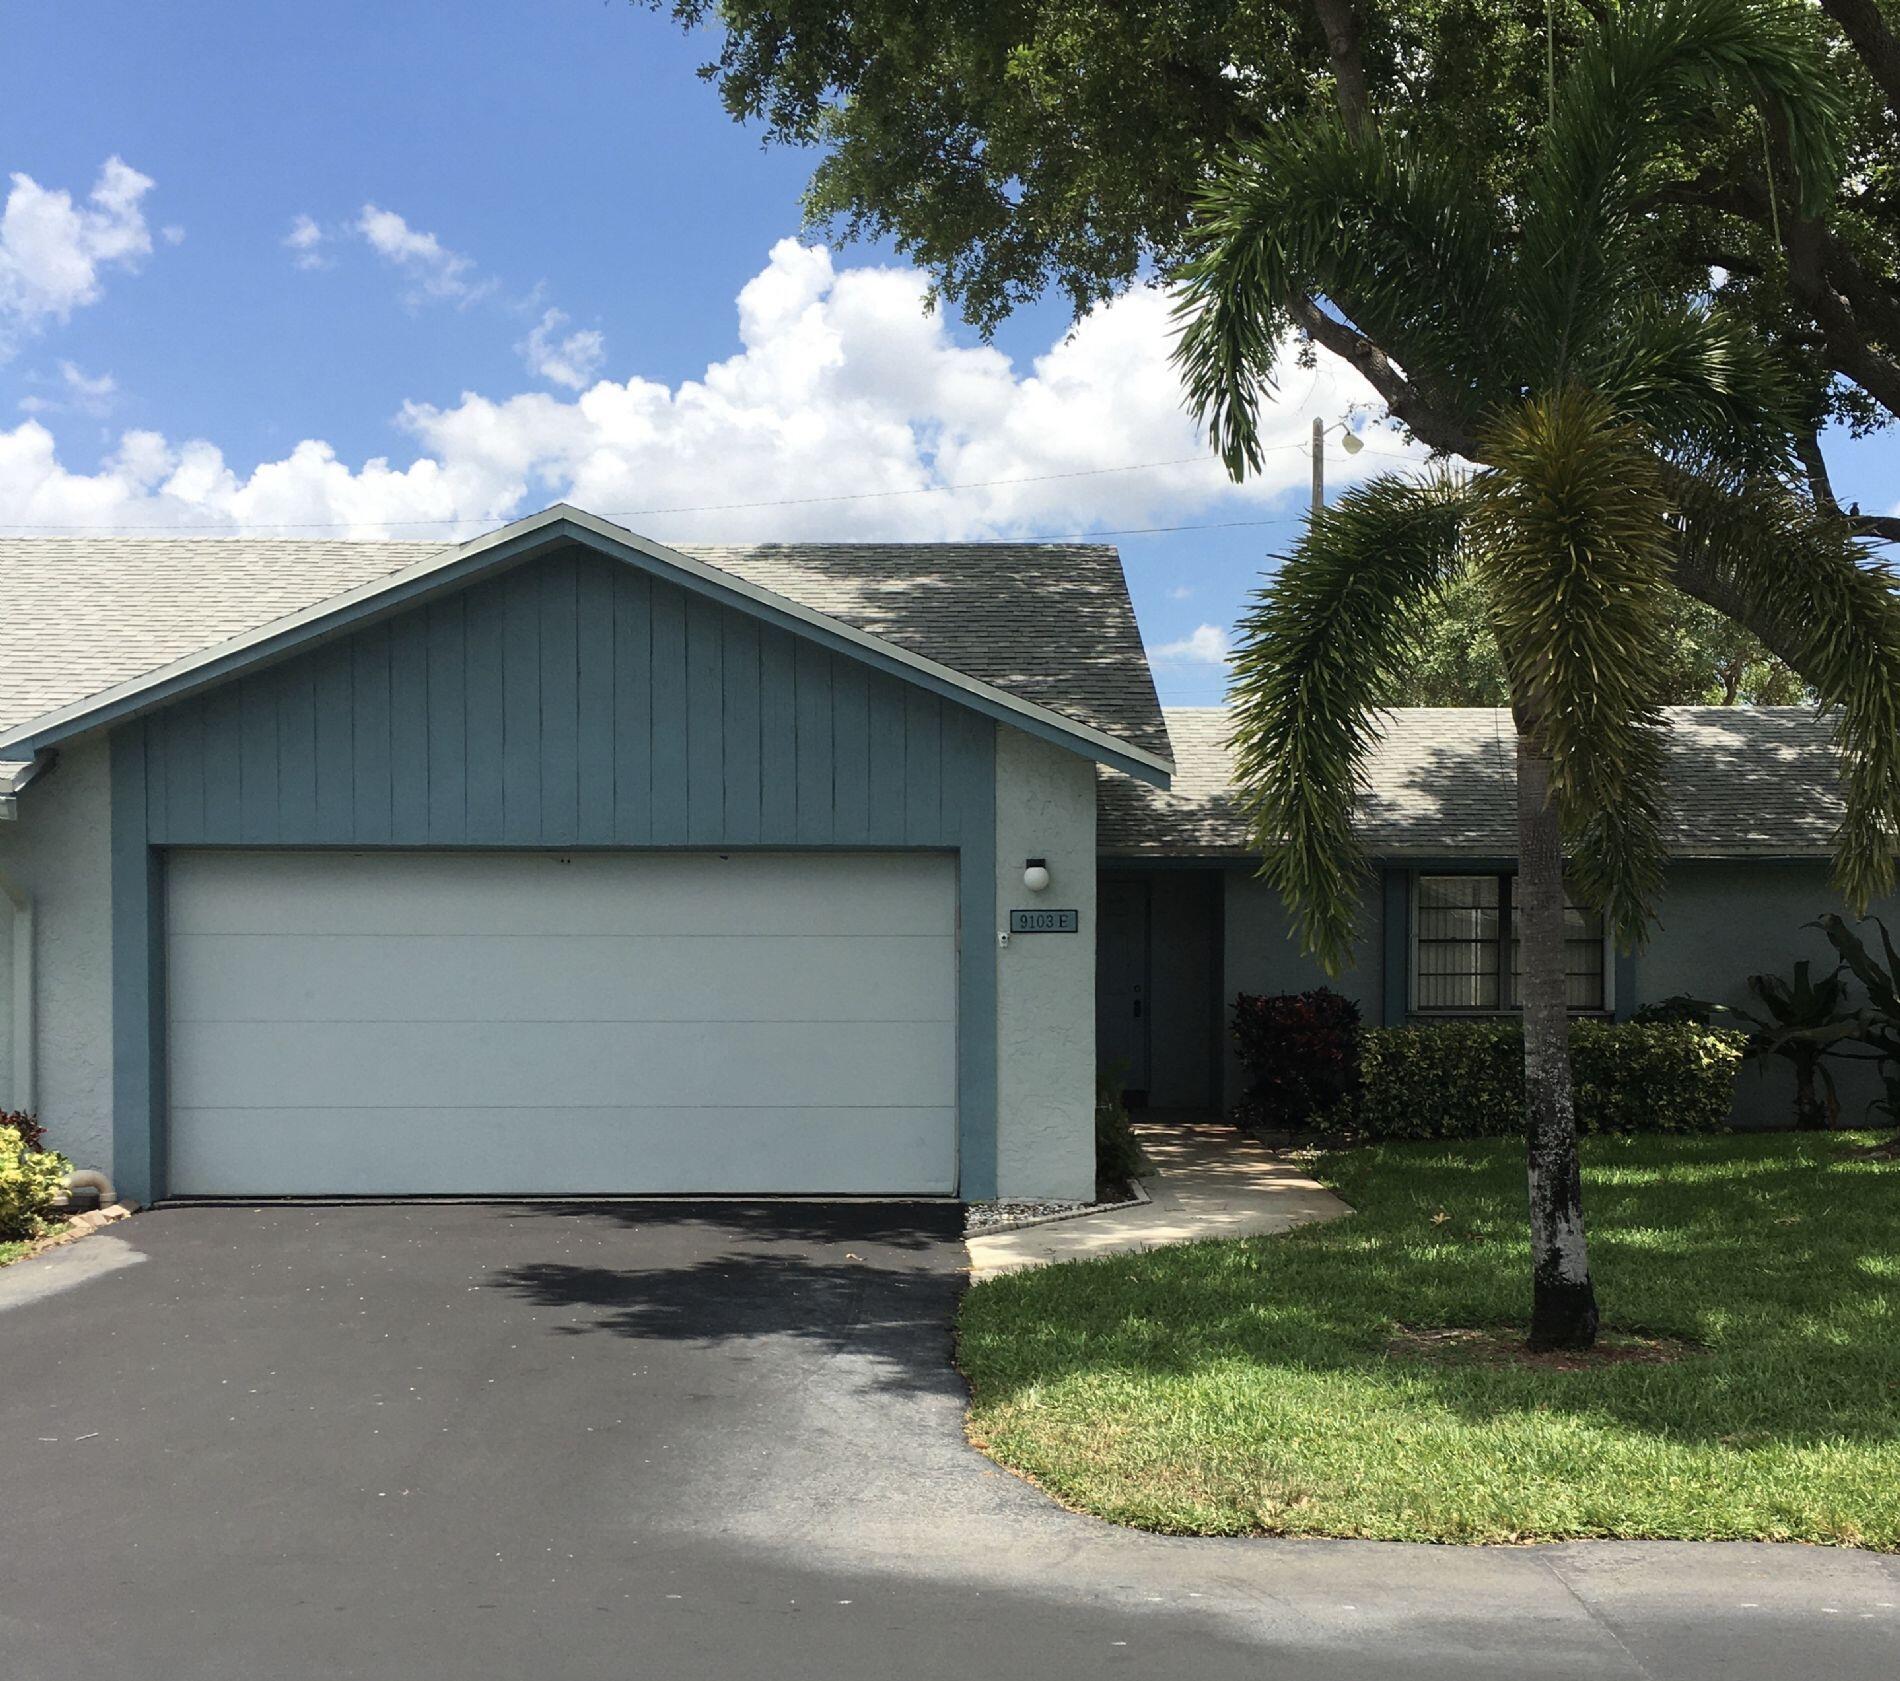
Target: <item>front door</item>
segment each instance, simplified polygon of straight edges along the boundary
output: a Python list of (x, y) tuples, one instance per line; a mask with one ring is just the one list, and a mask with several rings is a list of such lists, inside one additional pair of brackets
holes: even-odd
[(1098, 889), (1097, 946), (1097, 1062), (1102, 1071), (1120, 1069), (1128, 1101), (1138, 1107), (1146, 1102), (1150, 1078), (1149, 1035), (1150, 1024), (1149, 983), (1150, 904), (1147, 882), (1104, 879)]

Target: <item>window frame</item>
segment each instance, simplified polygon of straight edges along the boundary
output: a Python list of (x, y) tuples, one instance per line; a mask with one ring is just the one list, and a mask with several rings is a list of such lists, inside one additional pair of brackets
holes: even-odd
[[(1505, 968), (1515, 917), (1516, 868), (1477, 868), (1452, 866), (1414, 869), (1407, 873), (1407, 989), (1405, 1017), (1426, 1020), (1501, 1020), (1521, 1016), (1521, 1006), (1502, 1003), (1508, 991), (1510, 976)], [(1445, 877), (1487, 878), (1496, 881), (1498, 890), (1499, 1005), (1493, 1008), (1419, 1005), (1419, 922), (1421, 878)], [(1567, 1013), (1577, 1019), (1613, 1019), (1616, 1007), (1616, 955), (1607, 925), (1602, 936), (1602, 1001), (1599, 1007), (1571, 1007)]]

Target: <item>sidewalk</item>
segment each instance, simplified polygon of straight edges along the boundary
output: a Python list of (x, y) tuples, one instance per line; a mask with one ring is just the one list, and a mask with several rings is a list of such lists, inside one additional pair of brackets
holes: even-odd
[(1029, 1267), (1191, 1241), (1277, 1233), (1349, 1213), (1351, 1208), (1282, 1153), (1240, 1136), (1231, 1126), (1217, 1123), (1137, 1122), (1134, 1130), (1158, 1172), (1142, 1181), (1150, 1203), (1017, 1230), (979, 1235), (968, 1240), (972, 1276), (977, 1279)]

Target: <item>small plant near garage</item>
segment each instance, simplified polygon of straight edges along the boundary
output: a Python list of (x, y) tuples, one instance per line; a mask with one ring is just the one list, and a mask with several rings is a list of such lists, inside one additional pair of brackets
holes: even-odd
[(0, 1112), (0, 1258), (15, 1258), (4, 1253), (7, 1246), (23, 1246), (43, 1233), (49, 1223), (71, 1165), (61, 1154), (43, 1148), (44, 1132), (32, 1116), (18, 1112)]

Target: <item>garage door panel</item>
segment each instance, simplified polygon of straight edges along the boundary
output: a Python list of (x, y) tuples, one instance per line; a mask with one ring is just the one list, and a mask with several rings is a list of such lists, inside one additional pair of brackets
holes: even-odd
[(688, 1020), (696, 1019), (819, 1020), (861, 1010), (868, 994), (882, 1021), (954, 1020), (954, 945), (946, 935), (785, 936), (747, 941), (742, 958), (732, 950), (732, 937), (550, 937), (333, 935), (315, 938), (279, 935), (173, 934), (170, 982), (177, 996), (173, 1019), (194, 1022), (329, 1020), (351, 1021)]
[(443, 1109), (337, 1110), (176, 1110), (172, 1170), (175, 1180), (197, 1195), (586, 1195), (619, 1188), (629, 1160), (640, 1163), (639, 1191), (657, 1194), (746, 1194), (768, 1185), (776, 1194), (877, 1194), (890, 1192), (894, 1178), (908, 1194), (947, 1195), (955, 1190), (954, 1163), (942, 1146), (955, 1112), (942, 1107), (813, 1109), (804, 1111), (620, 1108), (564, 1116), (559, 1151), (548, 1150), (540, 1116), (492, 1110)]
[(954, 1189), (956, 1170), (956, 920), (954, 859), (926, 854), (602, 854), (598, 855), (179, 852), (168, 857), (168, 1083), (172, 1188), (181, 1194), (574, 1193), (693, 1191), (937, 1193)]
[[(490, 935), (642, 935), (941, 934), (954, 910), (954, 877), (941, 856), (914, 854), (818, 855), (418, 853), (182, 853), (174, 856), (169, 891), (170, 925), (175, 933), (458, 935), (475, 928)], [(849, 869), (849, 892), (787, 893), (785, 879), (812, 880), (829, 865)]]
[(176, 1107), (505, 1107), (540, 1111), (622, 1105), (802, 1107), (837, 1103), (847, 1092), (853, 1104), (896, 1105), (939, 1102), (955, 1077), (952, 1047), (941, 1024), (801, 1022), (515, 1023), (502, 1029), (491, 1023), (267, 1022), (198, 1025), (174, 1050), (171, 1097)]

